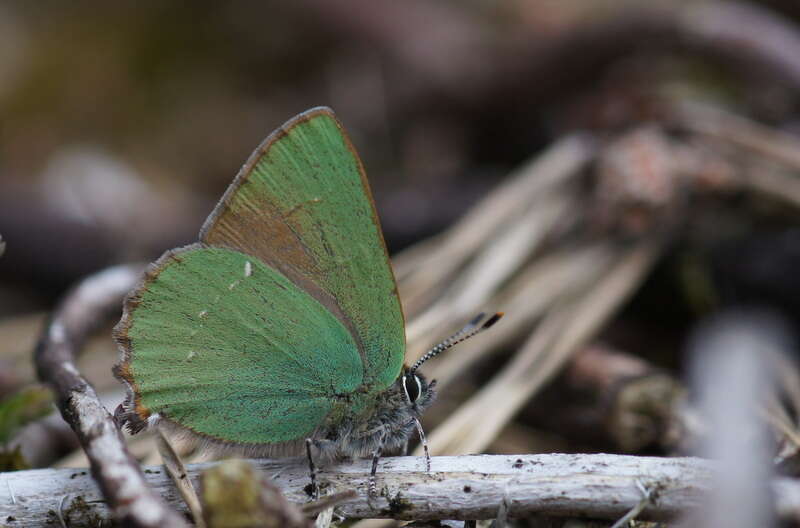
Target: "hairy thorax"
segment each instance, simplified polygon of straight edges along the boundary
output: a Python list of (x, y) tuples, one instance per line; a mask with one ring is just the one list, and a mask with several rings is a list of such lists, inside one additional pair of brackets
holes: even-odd
[(382, 447), (381, 451), (386, 454), (404, 453), (411, 435), (416, 429), (416, 421), (432, 403), (435, 397), (434, 383), (429, 384), (418, 374), (421, 384), (419, 396), (414, 402), (410, 401), (403, 386), (402, 375), (388, 389), (377, 395), (376, 400), (366, 407), (363, 412), (353, 415), (347, 415), (322, 427), (312, 436), (313, 456), (322, 464), (349, 459), (370, 457), (377, 448)]

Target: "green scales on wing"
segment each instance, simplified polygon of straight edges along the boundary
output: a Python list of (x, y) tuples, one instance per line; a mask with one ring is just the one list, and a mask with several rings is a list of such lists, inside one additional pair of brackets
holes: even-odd
[(204, 225), (198, 244), (162, 256), (126, 303), (126, 311), (116, 333), (126, 357), (116, 372), (131, 386), (137, 415), (142, 421), (155, 412), (195, 432), (215, 439), (244, 444), (270, 444), (303, 438), (341, 412), (356, 413), (396, 380), (402, 368), (405, 348), (403, 316), (378, 221), (361, 162), (332, 111), (320, 107), (301, 114), (270, 136), (253, 154)]

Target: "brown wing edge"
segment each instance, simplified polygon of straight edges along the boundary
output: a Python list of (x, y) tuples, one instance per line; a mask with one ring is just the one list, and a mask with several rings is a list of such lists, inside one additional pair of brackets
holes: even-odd
[[(231, 200), (240, 187), (250, 176), (254, 168), (269, 151), (273, 144), (285, 136), (295, 127), (320, 115), (325, 115), (333, 119), (341, 133), (346, 145), (356, 161), (363, 188), (372, 210), (372, 220), (377, 228), (379, 241), (394, 285), (393, 294), (398, 306), (401, 316), (403, 332), (403, 355), (405, 355), (405, 316), (399, 297), (396, 279), (384, 238), (377, 210), (368, 181), (363, 163), (343, 125), (330, 107), (320, 106), (305, 111), (290, 119), (273, 132), (254, 150), (203, 225), (199, 234), (200, 241), (205, 244), (207, 234), (213, 229), (218, 220), (227, 209)], [(365, 350), (360, 337), (356, 333), (352, 324), (330, 294), (315, 284), (320, 293), (309, 291), (318, 300), (331, 310), (350, 332), (358, 345), (363, 357)], [(285, 275), (299, 287), (308, 291), (309, 285), (292, 274)]]
[[(123, 401), (115, 410), (114, 417), (120, 427), (126, 429), (132, 434), (136, 434), (156, 423), (172, 436), (196, 442), (203, 449), (211, 450), (218, 454), (238, 454), (244, 456), (290, 456), (299, 455), (304, 452), (305, 438), (270, 444), (250, 444), (236, 443), (204, 433), (196, 431), (172, 419), (164, 413), (155, 413), (143, 405), (140, 392), (130, 368), (131, 361), (134, 352), (128, 332), (133, 322), (133, 314), (140, 303), (142, 294), (170, 262), (181, 260), (180, 254), (190, 251), (209, 247), (201, 243), (196, 243), (169, 250), (148, 266), (134, 289), (129, 292), (124, 301), (122, 317), (113, 330), (112, 335), (120, 353), (120, 361), (112, 369), (114, 376), (126, 386), (126, 393)], [(307, 435), (312, 438), (317, 436), (319, 427)]]
[(121, 319), (111, 333), (120, 353), (120, 362), (115, 365), (112, 370), (114, 376), (126, 386), (126, 394), (124, 400), (116, 409), (114, 415), (119, 425), (128, 429), (132, 434), (136, 434), (147, 427), (147, 421), (153, 413), (142, 404), (140, 391), (135, 381), (130, 367), (133, 351), (128, 333), (133, 321), (133, 314), (141, 301), (142, 294), (168, 264), (172, 260), (180, 261), (179, 254), (204, 247), (199, 242), (186, 246), (169, 250), (146, 268), (142, 277), (134, 289), (129, 292), (124, 299)]

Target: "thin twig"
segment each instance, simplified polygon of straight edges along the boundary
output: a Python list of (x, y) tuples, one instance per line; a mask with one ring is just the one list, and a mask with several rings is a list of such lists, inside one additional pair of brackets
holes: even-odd
[(164, 463), (164, 467), (174, 483), (190, 511), (195, 524), (199, 528), (205, 528), (205, 523), (201, 503), (197, 493), (191, 481), (188, 477), (185, 466), (183, 462), (161, 427), (156, 427), (155, 435), (156, 443), (159, 453)]
[(647, 489), (638, 479), (635, 484), (642, 494), (642, 498), (638, 504), (633, 507), (630, 511), (611, 526), (611, 528), (624, 528), (627, 524), (638, 516), (651, 502), (651, 490)]
[(67, 528), (65, 520), (63, 516), (63, 508), (64, 502), (68, 495), (64, 494), (61, 498), (58, 505), (57, 512), (57, 516), (62, 528)]
[(719, 107), (696, 102), (681, 101), (674, 106), (678, 126), (694, 132), (721, 139), (760, 154), (780, 161), (789, 166), (800, 168), (800, 154), (796, 149), (799, 140), (789, 134), (778, 131), (739, 115), (735, 115)]

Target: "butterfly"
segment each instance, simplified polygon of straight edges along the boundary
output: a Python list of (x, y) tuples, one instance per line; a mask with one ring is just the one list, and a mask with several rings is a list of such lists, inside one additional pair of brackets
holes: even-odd
[(197, 243), (168, 251), (148, 268), (139, 284), (125, 299), (122, 318), (113, 332), (122, 356), (113, 372), (127, 387), (125, 399), (114, 414), (118, 422), (134, 434), (154, 424), (198, 438), (213, 448), (233, 449), (249, 456), (290, 456), (308, 453), (310, 464), (373, 456), (372, 486), (380, 452), (403, 452), (415, 428), (424, 439), (419, 419), (435, 398), (435, 381), (430, 382), (417, 370), (427, 359), (495, 323), (501, 314), (477, 317), (461, 331), (430, 350), (411, 367), (404, 366), (405, 344), (404, 317), (379, 222), (362, 164), (348, 136), (330, 108), (317, 107), (300, 114), (271, 134), (252, 154), (204, 224)]

